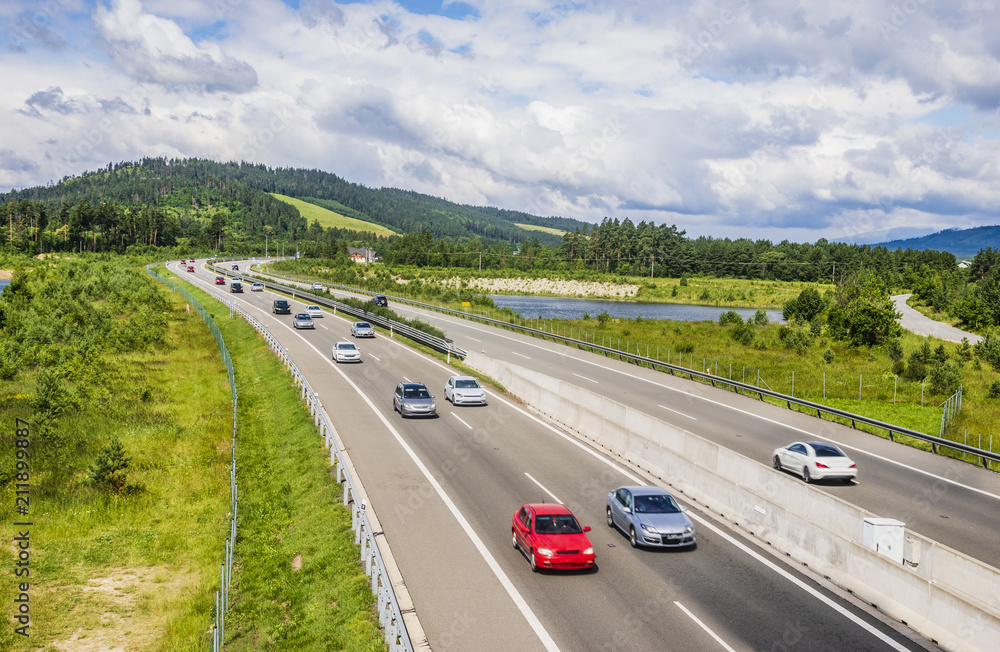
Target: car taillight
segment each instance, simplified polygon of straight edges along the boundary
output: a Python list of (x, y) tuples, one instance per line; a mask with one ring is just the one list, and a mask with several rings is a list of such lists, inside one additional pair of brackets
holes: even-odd
[(853, 469), (856, 468), (856, 464), (853, 463), (848, 467)]
[(822, 463), (818, 462), (816, 462), (816, 467), (819, 468), (827, 469), (830, 468), (826, 465)]

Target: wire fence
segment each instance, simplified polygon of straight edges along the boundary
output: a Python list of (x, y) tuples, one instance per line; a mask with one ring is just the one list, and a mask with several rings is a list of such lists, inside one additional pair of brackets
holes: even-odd
[(238, 401), (233, 364), (221, 332), (211, 315), (190, 291), (151, 269), (152, 265), (147, 265), (146, 270), (151, 276), (184, 298), (196, 311), (209, 328), (215, 338), (226, 368), (231, 391), (233, 408), (232, 415), (231, 468), (230, 474), (231, 514), (228, 536), (225, 541), (220, 571), (219, 587), (215, 595), (214, 621), (212, 628), (212, 652), (216, 652), (223, 646), (225, 629), (225, 615), (229, 610), (229, 604), (234, 548), (237, 530), (238, 499), (236, 477), (236, 460), (235, 456), (237, 423)]

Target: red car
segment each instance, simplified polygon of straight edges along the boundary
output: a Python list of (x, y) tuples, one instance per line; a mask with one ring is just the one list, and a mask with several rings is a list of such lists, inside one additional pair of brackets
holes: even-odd
[(187, 262), (186, 259), (182, 259), (180, 262), (180, 264), (184, 265)]
[(541, 569), (595, 569), (596, 558), (594, 547), (585, 533), (591, 530), (590, 526), (581, 527), (575, 516), (564, 505), (552, 503), (525, 504), (515, 512), (512, 518), (512, 544), (528, 557), (532, 570), (536, 572)]
[(194, 266), (188, 266), (187, 268), (187, 272), (194, 272), (195, 270)]
[(225, 285), (225, 278), (220, 276), (216, 276), (215, 284), (220, 285)]

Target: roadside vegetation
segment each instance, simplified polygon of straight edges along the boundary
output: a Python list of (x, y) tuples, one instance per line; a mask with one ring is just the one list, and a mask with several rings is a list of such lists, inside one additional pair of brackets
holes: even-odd
[[(232, 405), (226, 374), (214, 337), (183, 300), (154, 282), (134, 259), (2, 259), (2, 267), (15, 270), (13, 283), (0, 295), (0, 415), (5, 426), (0, 435), (0, 519), (31, 521), (30, 591), (31, 637), (16, 635), (11, 625), (0, 629), (0, 649), (106, 649), (163, 650), (207, 649), (228, 519)], [(233, 648), (384, 650), (372, 600), (350, 531), (350, 514), (339, 504), (339, 486), (331, 476), (321, 442), (286, 373), (254, 331), (219, 308), (213, 308), (234, 357), (240, 394), (239, 473), (241, 511), (227, 639)], [(15, 515), (16, 468), (14, 426), (16, 417), (31, 423), (30, 506), (27, 514)], [(14, 549), (6, 545), (0, 554), (8, 579), (0, 583), (0, 601), (15, 604)]]

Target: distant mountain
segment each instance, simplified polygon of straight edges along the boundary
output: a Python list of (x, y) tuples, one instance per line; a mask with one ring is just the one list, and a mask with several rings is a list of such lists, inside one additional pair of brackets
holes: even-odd
[(848, 244), (867, 245), (872, 245), (889, 241), (917, 238), (934, 233), (933, 229), (910, 227), (897, 227), (895, 228), (879, 230), (855, 234), (841, 238), (832, 239), (833, 242), (839, 242)]
[(891, 250), (898, 249), (935, 250), (950, 252), (958, 258), (972, 259), (981, 249), (989, 247), (1000, 250), (1000, 225), (995, 225), (963, 229), (947, 229), (928, 235), (920, 237), (886, 241), (877, 244)]
[[(84, 199), (95, 206), (105, 202), (118, 202), (125, 207), (140, 206), (169, 210), (180, 221), (179, 234), (194, 233), (211, 220), (218, 206), (225, 208), (225, 228), (240, 237), (263, 237), (263, 226), (271, 226), (277, 235), (301, 237), (307, 225), (297, 209), (274, 199), (269, 193), (281, 194), (321, 206), (346, 216), (384, 226), (401, 234), (428, 230), (435, 236), (461, 240), (478, 237), (487, 245), (502, 243), (513, 245), (536, 239), (553, 247), (561, 242), (560, 235), (521, 228), (518, 223), (571, 232), (591, 225), (572, 218), (544, 217), (492, 207), (464, 205), (407, 190), (392, 188), (370, 188), (318, 169), (272, 168), (259, 164), (187, 159), (147, 158), (137, 162), (122, 162), (52, 184), (0, 194), (0, 204), (24, 200), (43, 201), (51, 215)], [(279, 218), (278, 213), (291, 213)]]

